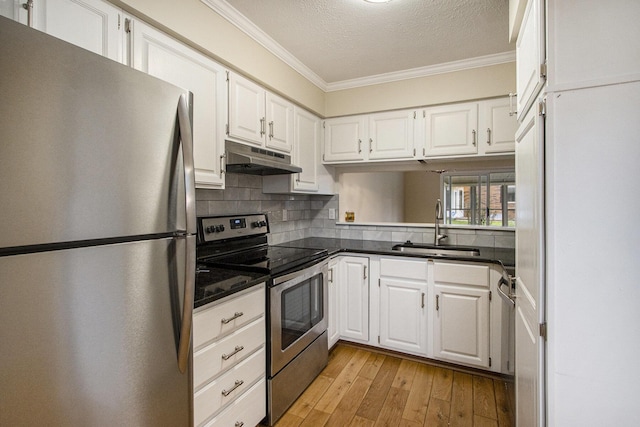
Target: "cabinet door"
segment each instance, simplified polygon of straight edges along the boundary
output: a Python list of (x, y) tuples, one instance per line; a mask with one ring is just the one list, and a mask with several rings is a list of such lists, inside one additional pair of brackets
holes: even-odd
[(380, 345), (393, 349), (418, 354), (426, 355), (426, 337), (427, 317), (426, 284), (418, 283), (400, 279), (380, 278)]
[(510, 115), (509, 98), (501, 98), (499, 99), (484, 101), (480, 102), (479, 121), (479, 131), (478, 138), (479, 150), (482, 154), (515, 152), (515, 135), (518, 126), (518, 122), (515, 115)]
[(0, 1), (0, 15), (10, 19), (21, 23), (26, 25), (28, 22), (28, 14), (27, 10), (23, 6), (23, 4), (26, 4), (26, 0), (22, 1)]
[(477, 137), (478, 107), (476, 103), (462, 103), (451, 105), (431, 108), (426, 110), (425, 130), (426, 146), (426, 156), (458, 155), (463, 154), (477, 154)]
[(522, 24), (516, 45), (516, 72), (517, 106), (518, 121), (522, 121), (545, 82), (545, 76), (542, 67), (545, 62), (544, 11), (542, 0), (529, 0), (525, 10)]
[(369, 259), (361, 257), (343, 257), (340, 262), (340, 289), (339, 293), (340, 301), (340, 336), (343, 338), (352, 339), (365, 342), (369, 340), (369, 282), (368, 278), (369, 268)]
[(436, 284), (434, 288), (435, 301), (434, 328), (434, 357), (455, 362), (482, 367), (489, 367), (489, 290)]
[(266, 108), (267, 132), (266, 147), (283, 152), (290, 153), (292, 150), (294, 135), (294, 105), (284, 99), (269, 92), (266, 92)]
[(193, 95), (193, 127), (195, 174), (196, 186), (203, 188), (224, 188), (222, 157), (224, 153), (224, 130), (226, 87), (226, 71), (219, 65), (203, 55), (185, 46), (157, 30), (139, 21), (134, 21), (133, 26), (133, 62), (134, 68), (191, 91)]
[(318, 145), (320, 144), (320, 119), (313, 115), (297, 107), (294, 110), (294, 128), (295, 130), (293, 163), (302, 168), (302, 171), (294, 176), (294, 182), (293, 186), (294, 190), (318, 191), (319, 187), (318, 182), (318, 168), (320, 164)]
[(338, 340), (340, 336), (339, 319), (339, 313), (338, 282), (339, 264), (337, 259), (333, 259), (329, 261), (328, 284), (328, 347), (331, 348)]
[(415, 154), (414, 143), (414, 123), (416, 111), (396, 111), (369, 115), (369, 130), (368, 147), (369, 151), (368, 158), (384, 160), (405, 159), (413, 158)]
[(229, 136), (259, 146), (265, 146), (265, 136), (267, 131), (267, 127), (265, 109), (265, 96), (266, 92), (263, 88), (249, 80), (242, 77), (234, 73), (230, 73), (229, 78)]
[(121, 11), (108, 3), (98, 0), (35, 0), (34, 5), (34, 28), (105, 57), (123, 63), (123, 33), (120, 29), (122, 24)]
[(344, 117), (326, 120), (324, 123), (325, 133), (325, 139), (324, 162), (360, 161), (365, 159), (364, 146), (363, 148), (367, 122), (365, 116), (355, 116), (351, 117)]

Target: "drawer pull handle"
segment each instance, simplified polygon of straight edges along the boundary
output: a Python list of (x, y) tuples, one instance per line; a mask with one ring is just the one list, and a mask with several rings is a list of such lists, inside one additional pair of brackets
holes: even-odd
[(242, 312), (235, 312), (233, 317), (226, 319), (225, 318), (221, 319), (221, 323), (226, 324), (227, 324), (236, 319), (242, 316), (243, 316), (244, 313)]
[(227, 390), (222, 390), (221, 394), (225, 397), (226, 397), (243, 384), (244, 384), (244, 381), (242, 380), (236, 380), (233, 387), (231, 389)]
[(233, 352), (229, 354), (224, 354), (221, 356), (224, 361), (225, 359), (225, 361), (229, 359), (236, 354), (244, 349), (244, 347), (242, 346), (236, 346)]
[(237, 427), (242, 427), (244, 426), (244, 422), (240, 421), (236, 422), (234, 426)]

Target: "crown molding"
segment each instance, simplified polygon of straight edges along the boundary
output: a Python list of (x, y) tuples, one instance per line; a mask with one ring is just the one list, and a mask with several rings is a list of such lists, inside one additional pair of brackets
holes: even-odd
[(452, 72), (459, 71), (511, 62), (515, 62), (516, 58), (516, 52), (514, 51), (500, 53), (445, 63), (388, 73), (341, 81), (333, 83), (328, 83), (326, 91), (329, 92), (354, 88), (391, 82), (411, 79)]
[(206, 5), (292, 68), (312, 83), (325, 92), (329, 92), (398, 81), (463, 70), (506, 63), (515, 61), (515, 51), (506, 52), (435, 65), (347, 80), (332, 83), (328, 83), (319, 76), (234, 8), (226, 0), (200, 0)]
[(327, 83), (319, 76), (290, 53), (258, 27), (224, 0), (200, 0), (202, 2), (261, 45), (266, 49), (288, 65), (322, 90), (327, 92)]

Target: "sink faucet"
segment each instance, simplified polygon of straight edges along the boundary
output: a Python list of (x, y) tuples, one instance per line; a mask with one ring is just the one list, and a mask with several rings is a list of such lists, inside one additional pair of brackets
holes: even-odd
[(439, 245), (440, 241), (447, 238), (447, 234), (440, 234), (440, 229), (439, 220), (443, 220), (442, 204), (441, 200), (437, 199), (435, 210), (435, 226), (434, 241), (434, 245)]

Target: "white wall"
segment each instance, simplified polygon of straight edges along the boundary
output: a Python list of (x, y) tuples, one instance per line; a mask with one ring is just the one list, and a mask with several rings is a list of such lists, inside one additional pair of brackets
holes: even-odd
[(515, 92), (515, 62), (477, 68), (388, 83), (331, 92), (326, 93), (326, 116), (331, 117), (352, 114), (423, 106), (502, 96), (506, 96), (511, 92)]

